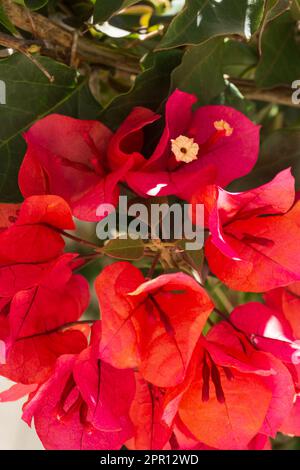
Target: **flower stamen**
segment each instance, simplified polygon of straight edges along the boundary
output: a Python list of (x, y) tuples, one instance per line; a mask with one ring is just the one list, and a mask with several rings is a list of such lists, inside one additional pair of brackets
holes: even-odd
[(224, 120), (214, 121), (214, 126), (216, 130), (223, 133), (225, 137), (230, 137), (232, 134), (234, 129), (230, 126), (228, 122)]

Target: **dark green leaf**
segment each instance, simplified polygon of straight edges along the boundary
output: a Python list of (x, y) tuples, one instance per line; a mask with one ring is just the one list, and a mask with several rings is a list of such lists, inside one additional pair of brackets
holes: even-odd
[(94, 98), (90, 91), (88, 84), (88, 80), (82, 80), (78, 85), (74, 93), (60, 105), (55, 111), (65, 115), (81, 119), (88, 119), (86, 120), (95, 119), (99, 119), (102, 111), (102, 107)]
[(17, 3), (22, 5), (32, 10), (37, 10), (41, 8), (47, 4), (48, 2), (48, 0), (14, 0), (16, 4)]
[(188, 44), (199, 44), (215, 36), (234, 34), (250, 39), (251, 35), (257, 30), (263, 17), (264, 7), (264, 0), (233, 0), (225, 0), (218, 2), (214, 0), (187, 0), (186, 5), (182, 12), (174, 18), (169, 27), (165, 36), (160, 45), (160, 49), (170, 48)]
[(294, 19), (298, 21), (300, 20), (300, 0), (293, 0), (292, 3), (291, 8), (291, 12)]
[(247, 70), (251, 69), (256, 65), (258, 61), (258, 57), (256, 49), (245, 43), (232, 40), (225, 41), (225, 44), (223, 54), (223, 72), (229, 75), (234, 77), (238, 77), (244, 74)]
[(300, 188), (300, 129), (283, 129), (276, 131), (266, 138), (263, 144), (257, 164), (251, 173), (245, 177), (233, 183), (229, 188), (234, 191), (246, 190), (266, 183), (272, 179), (279, 172), (289, 167), (292, 167), (293, 173), (296, 178), (296, 185), (299, 190)]
[(266, 9), (267, 7), (267, 16), (266, 18), (267, 22), (274, 20), (277, 16), (279, 16), (287, 10), (289, 9), (291, 3), (290, 0), (267, 0)]
[(256, 82), (259, 87), (264, 88), (270, 88), (278, 85), (285, 84), (289, 85), (295, 80), (300, 78), (300, 47), (295, 40), (295, 23), (291, 17), (290, 12), (286, 12), (268, 25), (262, 37), (262, 55), (256, 71)]
[(15, 34), (16, 32), (16, 30), (14, 26), (10, 21), (7, 16), (4, 10), (2, 5), (0, 5), (0, 24), (6, 28), (10, 33)]
[(17, 182), (17, 173), (26, 148), (22, 133), (38, 119), (55, 112), (81, 118), (93, 118), (99, 114), (100, 106), (93, 100), (84, 81), (77, 85), (75, 71), (48, 58), (39, 58), (40, 63), (55, 77), (55, 81), (52, 85), (39, 69), (23, 55), (15, 54), (8, 58), (0, 61), (0, 79), (6, 84), (6, 105), (0, 105), (0, 119), (3, 124), (0, 128), (0, 201), (17, 201), (20, 197)]
[(173, 51), (163, 51), (152, 54), (148, 58), (146, 70), (138, 76), (132, 89), (127, 93), (119, 96), (112, 101), (108, 107), (104, 109), (101, 118), (111, 129), (115, 130), (118, 126), (130, 112), (134, 106), (144, 106), (156, 111), (168, 94), (170, 85), (170, 75), (172, 71), (180, 62), (182, 55), (181, 51), (175, 50)]
[(227, 106), (233, 107), (247, 116), (252, 120), (254, 116), (255, 106), (255, 102), (248, 100), (242, 95), (240, 91), (234, 84), (227, 80), (226, 81), (226, 87), (225, 89), (218, 98), (214, 104), (221, 104)]
[(140, 0), (95, 0), (94, 17), (94, 23), (102, 23), (106, 21), (113, 15), (119, 11), (125, 8), (138, 2)]
[(178, 88), (181, 90), (197, 95), (201, 104), (207, 104), (225, 88), (225, 83), (222, 70), (222, 57), (224, 49), (224, 40), (221, 38), (214, 38), (198, 46), (191, 46), (185, 53), (182, 62), (172, 73), (171, 85), (172, 89)]

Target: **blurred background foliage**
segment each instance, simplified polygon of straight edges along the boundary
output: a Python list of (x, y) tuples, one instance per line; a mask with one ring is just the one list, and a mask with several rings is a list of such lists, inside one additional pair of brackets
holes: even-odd
[[(17, 173), (25, 151), (23, 132), (38, 119), (50, 113), (56, 112), (84, 119), (100, 119), (114, 131), (134, 106), (145, 106), (162, 113), (164, 104), (170, 93), (176, 88), (196, 94), (199, 99), (197, 106), (209, 104), (226, 104), (240, 110), (262, 126), (260, 159), (251, 174), (233, 183), (230, 190), (245, 190), (268, 181), (281, 169), (292, 166), (298, 190), (300, 188), (300, 103), (292, 102), (292, 95), (300, 85), (300, 0), (22, 0), (0, 0), (0, 78), (6, 85), (6, 103), (0, 105), (0, 201), (15, 202), (21, 199), (17, 183)], [(258, 295), (230, 291), (214, 278), (208, 276), (206, 286), (220, 309), (229, 312), (233, 306), (251, 300), (262, 300)], [(100, 268), (111, 259), (106, 257), (86, 265), (81, 271), (92, 283)], [(273, 443), (274, 449), (300, 449), (300, 440), (281, 435)], [(163, 121), (147, 129), (147, 146), (144, 150), (149, 153), (161, 133)], [(95, 242), (95, 227), (91, 224), (79, 224), (79, 234)], [(98, 313), (94, 295), (86, 316), (93, 317)], [(205, 268), (201, 255), (195, 262), (201, 272)], [(78, 251), (78, 246), (71, 243), (70, 248)]]

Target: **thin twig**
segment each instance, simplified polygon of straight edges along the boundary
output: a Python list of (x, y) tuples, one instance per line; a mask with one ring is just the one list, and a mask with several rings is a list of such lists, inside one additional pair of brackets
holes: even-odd
[(43, 74), (47, 77), (50, 82), (54, 82), (54, 77), (49, 73), (43, 65), (39, 63), (37, 59), (29, 52), (34, 48), (40, 48), (39, 41), (30, 41), (14, 37), (0, 32), (0, 45), (1, 45), (9, 49), (13, 49), (23, 54), (41, 70)]
[[(49, 19), (36, 12), (31, 12), (31, 21), (26, 14), (22, 6), (15, 3), (11, 0), (2, 0), (2, 4), (9, 19), (19, 29), (32, 33), (32, 26), (31, 22), (33, 22), (36, 33), (40, 39), (43, 39), (50, 49), (54, 50), (58, 49), (66, 57), (70, 58), (72, 54), (72, 45), (74, 45), (74, 31), (67, 30), (61, 24), (57, 24)], [(117, 49), (105, 44), (101, 44), (83, 37), (79, 35), (78, 39), (76, 59), (86, 63), (97, 64), (115, 68), (121, 70), (134, 74), (139, 74), (141, 70), (139, 57), (132, 54), (125, 50)], [(245, 98), (260, 101), (295, 107), (299, 106), (292, 102), (291, 95), (292, 95), (290, 85), (276, 87), (271, 89), (261, 89), (257, 87), (254, 81), (234, 77), (230, 77), (229, 81), (238, 87)]]
[(96, 250), (97, 250), (98, 253), (101, 252), (101, 247), (100, 247), (94, 243), (76, 236), (69, 233), (63, 230), (52, 227), (55, 230), (61, 234), (61, 235), (74, 241), (77, 243), (87, 246), (88, 246)]
[(261, 101), (266, 102), (293, 107), (300, 107), (295, 103), (293, 103), (292, 98), (292, 90), (290, 85), (284, 85), (276, 87), (269, 89), (259, 89), (254, 82), (255, 81), (243, 79), (231, 77), (230, 76), (229, 81), (235, 85), (236, 85), (239, 90), (247, 99)]
[(91, 253), (93, 254), (81, 255), (74, 261), (79, 260), (79, 261), (83, 260), (82, 264), (81, 264), (77, 267), (74, 270), (75, 273), (79, 272), (84, 268), (98, 259), (103, 257), (103, 254), (101, 253)]
[(152, 279), (153, 276), (158, 262), (159, 262), (161, 254), (160, 252), (157, 252), (153, 260), (149, 270), (147, 276), (148, 279)]
[(78, 31), (75, 31), (73, 37), (73, 41), (71, 49), (71, 53), (70, 64), (71, 67), (75, 67), (78, 65), (77, 54), (78, 43), (79, 35)]
[[(67, 57), (71, 57), (72, 46), (74, 43), (74, 32), (63, 28), (61, 24), (57, 24), (53, 21), (36, 12), (31, 12), (31, 20), (29, 20), (28, 15), (25, 14), (25, 8), (17, 4), (10, 0), (2, 0), (2, 4), (9, 19), (19, 29), (32, 33), (32, 26), (31, 22), (33, 21), (36, 33), (40, 39), (44, 40), (49, 49), (57, 49)], [(120, 69), (130, 73), (136, 74), (140, 72), (139, 58), (127, 51), (114, 48), (79, 36), (78, 39), (76, 58), (84, 62), (95, 64), (99, 64)]]

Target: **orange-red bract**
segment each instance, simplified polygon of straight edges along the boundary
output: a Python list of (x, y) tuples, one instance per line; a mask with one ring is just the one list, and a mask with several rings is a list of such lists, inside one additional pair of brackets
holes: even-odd
[(54, 450), (67, 449), (65, 450), (119, 449), (127, 439), (133, 435), (133, 429), (129, 414), (130, 407), (135, 393), (135, 385), (134, 374), (132, 370), (119, 370), (104, 362), (99, 360), (95, 354), (94, 341), (99, 342), (101, 326), (99, 322), (94, 325), (91, 344), (78, 355), (63, 355), (58, 360), (53, 375), (32, 394), (24, 408), (23, 418), (29, 425), (33, 417), (37, 433), (46, 449)]
[(65, 254), (53, 261), (42, 265), (36, 272), (37, 276), (27, 277), (29, 266), (34, 270), (35, 265), (19, 265), (17, 270), (13, 268), (14, 283), (9, 290), (9, 283), (4, 283), (1, 295), (6, 293), (8, 297), (2, 297), (2, 309), (0, 309), (0, 338), (5, 346), (4, 356), (0, 362), (0, 373), (10, 379), (24, 383), (37, 383), (46, 379), (51, 371), (57, 358), (62, 354), (80, 352), (86, 344), (86, 339), (84, 334), (77, 330), (59, 331), (64, 325), (78, 320), (88, 305), (89, 299), (89, 291), (87, 281), (80, 275), (73, 273), (71, 264), (76, 258), (76, 254)]
[(170, 427), (162, 420), (164, 400), (164, 390), (160, 389), (145, 381), (139, 373), (136, 373), (136, 393), (130, 409), (130, 415), (134, 428), (134, 436), (126, 443), (126, 447), (132, 450), (155, 450), (163, 449), (167, 443), (172, 433), (172, 427)]
[[(283, 374), (278, 379), (290, 380), (287, 369), (282, 370), (281, 363), (268, 354), (255, 350), (246, 337), (227, 323), (222, 322), (211, 329), (206, 338), (202, 337), (198, 344), (197, 349), (192, 359), (193, 367), (191, 367), (185, 384), (167, 392), (165, 405), (168, 411), (164, 418), (170, 419), (170, 408), (178, 409), (179, 417), (195, 439), (208, 446), (219, 449), (245, 449), (253, 438), (259, 433), (265, 433), (268, 437), (269, 429), (265, 430), (265, 422), (274, 421), (274, 400), (278, 391), (274, 382), (278, 374)], [(292, 405), (292, 395), (290, 395), (290, 408)]]
[(294, 185), (294, 180), (289, 170), (284, 170), (269, 183), (261, 187), (242, 193), (229, 193), (220, 188), (209, 188), (205, 191), (194, 196), (193, 203), (205, 203), (208, 214), (206, 218), (211, 234), (206, 243), (205, 252), (211, 271), (223, 282), (233, 289), (254, 292), (264, 292), (280, 286), (284, 286), (300, 279), (300, 253), (297, 248), (300, 243), (300, 203), (293, 204), (295, 196)]
[[(63, 229), (69, 230), (73, 230), (75, 227), (72, 217), (71, 211), (67, 203), (61, 198), (57, 196), (47, 195), (29, 197), (23, 203), (13, 221), (6, 229), (0, 231), (0, 263), (4, 264), (19, 263), (38, 263), (48, 261), (61, 254), (65, 245), (64, 241), (59, 231)], [(7, 208), (5, 203), (0, 206), (0, 214), (7, 214)]]
[(160, 387), (166, 387), (173, 386), (183, 381), (191, 356), (208, 317), (213, 308), (213, 304), (205, 290), (191, 276), (181, 273), (162, 275), (150, 281), (145, 280), (141, 272), (129, 263), (125, 262), (119, 262), (105, 268), (96, 280), (96, 289), (99, 300), (103, 329), (103, 334), (99, 354), (102, 359), (107, 361), (116, 367), (124, 368), (129, 367), (137, 367), (144, 378), (151, 383)]

